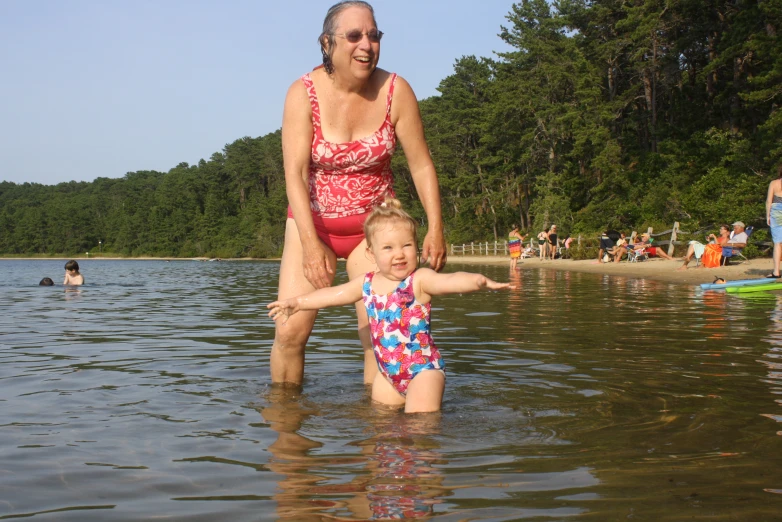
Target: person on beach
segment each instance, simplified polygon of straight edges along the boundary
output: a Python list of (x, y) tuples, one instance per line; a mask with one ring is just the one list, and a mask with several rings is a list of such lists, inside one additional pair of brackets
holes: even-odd
[(540, 259), (541, 261), (547, 258), (548, 237), (548, 233), (544, 230), (537, 235)]
[(547, 235), (548, 242), (547, 247), (549, 254), (550, 260), (555, 260), (557, 253), (558, 245), (559, 247), (558, 240), (557, 229), (556, 225), (551, 225)]
[(340, 306), (362, 301), (368, 315), (373, 349), (378, 369), (372, 385), (372, 399), (383, 404), (404, 407), (407, 413), (436, 411), (440, 409), (445, 385), (445, 364), (431, 337), (430, 328), (431, 301), (433, 296), (439, 295), (511, 288), (510, 284), (496, 282), (480, 274), (463, 272), (440, 274), (428, 268), (418, 268), (418, 253), (415, 220), (402, 210), (399, 201), (390, 198), (373, 210), (364, 223), (367, 256), (377, 267), (340, 286), (322, 288), (296, 297), (278, 300), (268, 305), (270, 318), (283, 325), (293, 319), (298, 312), (318, 310), (325, 307)]
[[(437, 175), (425, 139), (417, 100), (409, 84), (401, 77), (377, 67), (383, 33), (378, 29), (372, 6), (364, 1), (351, 0), (337, 3), (328, 10), (319, 40), (323, 64), (294, 82), (289, 89), (285, 100), (282, 130), (282, 143), (287, 195), (289, 202), (277, 297), (282, 300), (329, 286), (333, 283), (337, 258), (345, 258), (348, 277), (354, 278), (373, 269), (374, 265), (367, 259), (363, 223), (371, 209), (393, 194), (391, 158), (398, 140), (403, 148), (413, 180), (427, 217), (428, 230), (422, 244), (422, 258), (437, 272), (447, 263)], [(277, 323), (270, 359), (271, 382), (301, 385), (304, 375), (305, 346), (312, 330), (317, 311), (301, 312), (285, 323)], [(373, 358), (365, 309), (357, 303), (359, 337), (365, 350), (364, 377), (366, 383), (373, 383), (377, 367)]]
[(84, 277), (80, 273), (78, 264), (75, 260), (71, 260), (66, 263), (65, 268), (65, 278), (63, 284), (64, 285), (76, 286), (84, 284)]
[[(621, 236), (619, 233), (614, 230), (607, 230), (602, 233), (599, 239), (599, 251), (597, 263), (610, 262), (613, 255), (608, 252), (611, 250), (615, 247), (616, 243)], [(608, 254), (609, 258), (606, 258), (606, 254)]]
[(520, 232), (517, 225), (513, 224), (508, 236), (508, 247), (510, 255), (510, 266), (511, 270), (516, 269), (518, 260), (521, 256), (522, 248), (522, 244), (526, 236), (523, 236)]
[(615, 242), (614, 246), (606, 250), (606, 252), (610, 257), (609, 262), (611, 259), (615, 263), (619, 263), (625, 255), (627, 253), (628, 247), (625, 233), (619, 233), (619, 238)]
[(650, 257), (659, 257), (668, 260), (674, 260), (674, 258), (667, 253), (662, 247), (656, 246), (652, 246), (651, 241), (651, 235), (647, 232), (641, 233), (641, 241), (645, 251)]
[[(683, 263), (677, 270), (686, 270), (690, 261), (694, 257), (701, 260), (700, 267), (707, 268), (714, 268), (720, 266), (723, 246), (733, 246), (737, 248), (743, 248), (746, 244), (748, 237), (744, 229), (745, 227), (743, 222), (737, 221), (730, 226), (726, 225), (721, 225), (718, 237), (713, 234), (708, 235), (709, 242), (705, 245), (697, 241), (690, 241)], [(733, 235), (731, 238), (730, 229), (733, 226)]]
[(782, 163), (778, 168), (778, 177), (769, 183), (767, 195), (766, 204), (767, 223), (770, 227), (773, 243), (773, 269), (771, 273), (765, 277), (772, 278), (780, 278), (780, 264), (782, 264)]

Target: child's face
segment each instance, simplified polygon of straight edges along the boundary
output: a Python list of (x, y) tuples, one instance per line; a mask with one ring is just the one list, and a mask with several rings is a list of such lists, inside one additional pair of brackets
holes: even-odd
[(385, 277), (392, 280), (403, 280), (417, 268), (417, 259), (418, 255), (417, 246), (413, 232), (406, 223), (389, 222), (382, 225), (375, 230), (371, 239), (372, 246), (367, 250), (377, 265), (380, 273)]

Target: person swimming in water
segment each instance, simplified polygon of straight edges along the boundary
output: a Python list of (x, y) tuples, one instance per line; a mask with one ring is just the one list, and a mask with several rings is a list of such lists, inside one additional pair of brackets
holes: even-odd
[(75, 286), (84, 284), (84, 279), (83, 275), (79, 271), (79, 265), (75, 260), (71, 260), (66, 263), (65, 268), (65, 277), (63, 285), (71, 285)]

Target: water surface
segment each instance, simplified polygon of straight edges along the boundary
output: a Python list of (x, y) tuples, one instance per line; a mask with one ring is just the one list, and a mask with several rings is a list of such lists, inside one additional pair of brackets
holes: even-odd
[(274, 329), (263, 308), (276, 295), (277, 262), (80, 261), (88, 285), (78, 288), (38, 287), (41, 277), (62, 281), (64, 261), (4, 261), (0, 324), (0, 519), (87, 521), (186, 520), (347, 520), (428, 518), (442, 520), (782, 520), (782, 443), (782, 295), (767, 294), (748, 299), (681, 285), (582, 273), (524, 270), (511, 275), (506, 267), (469, 267), (518, 286), (511, 292), (439, 297), (433, 305), (433, 335), (446, 360), (448, 375), (442, 414), (408, 415), (373, 408), (362, 383), (360, 347), (350, 306), (322, 311), (307, 351), (306, 383), (301, 391), (270, 388), (268, 358)]

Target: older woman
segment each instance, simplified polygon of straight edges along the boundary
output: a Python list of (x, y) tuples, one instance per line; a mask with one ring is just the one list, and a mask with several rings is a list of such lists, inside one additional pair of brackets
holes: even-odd
[(687, 269), (689, 262), (694, 258), (703, 260), (702, 267), (713, 268), (720, 265), (722, 251), (722, 247), (728, 244), (730, 240), (730, 226), (726, 224), (720, 225), (719, 236), (712, 233), (707, 236), (709, 242), (705, 244), (694, 240), (690, 241), (687, 252), (684, 258), (683, 263), (677, 270)]
[[(348, 275), (351, 279), (375, 268), (365, 255), (366, 243), (363, 234), (363, 222), (369, 211), (393, 193), (390, 160), (398, 139), (404, 150), (415, 185), (427, 216), (428, 228), (422, 247), (422, 257), (437, 271), (447, 262), (437, 176), (425, 140), (418, 104), (412, 89), (404, 79), (377, 67), (383, 33), (378, 30), (372, 7), (364, 1), (345, 1), (332, 6), (326, 15), (319, 40), (324, 64), (294, 82), (286, 95), (282, 129), (282, 144), (289, 209), (280, 271), (278, 299), (285, 299), (332, 285), (337, 258), (346, 258)], [(305, 346), (314, 325), (316, 311), (295, 314), (285, 325), (277, 324), (270, 362), (272, 383), (300, 384), (303, 380)], [(371, 383), (377, 371), (364, 308), (359, 302), (357, 307), (359, 335), (364, 349), (364, 382)]]
[(552, 261), (556, 258), (557, 250), (559, 245), (558, 240), (557, 226), (552, 224), (547, 234), (548, 246), (547, 244), (548, 251), (548, 255)]

